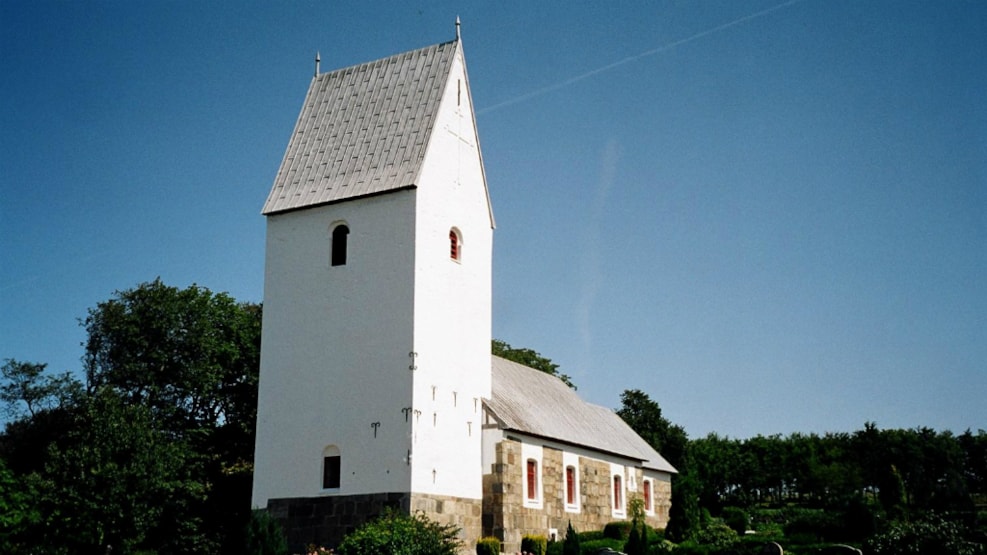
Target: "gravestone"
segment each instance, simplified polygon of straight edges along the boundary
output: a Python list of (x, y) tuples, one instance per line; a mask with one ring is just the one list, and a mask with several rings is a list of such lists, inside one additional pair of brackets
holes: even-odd
[(784, 551), (782, 547), (778, 543), (774, 542), (767, 542), (762, 548), (759, 555), (783, 555)]

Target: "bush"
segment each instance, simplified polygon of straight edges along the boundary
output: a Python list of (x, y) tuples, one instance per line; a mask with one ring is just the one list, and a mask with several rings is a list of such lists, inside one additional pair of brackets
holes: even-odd
[(737, 533), (725, 524), (719, 521), (713, 520), (703, 527), (698, 533), (696, 537), (696, 542), (714, 549), (723, 549), (731, 547), (739, 541), (739, 537)]
[(479, 538), (476, 545), (476, 555), (499, 555), (501, 548), (501, 543), (499, 539), (495, 537), (488, 537)]
[(537, 555), (546, 555), (547, 545), (547, 538), (543, 535), (523, 535), (521, 543), (521, 552)]
[(408, 515), (393, 509), (385, 509), (384, 513), (377, 519), (362, 526), (344, 538), (337, 549), (338, 555), (456, 555), (462, 543), (457, 539), (458, 528), (451, 525), (441, 525), (432, 521), (422, 514)]
[(838, 515), (832, 514), (822, 510), (793, 510), (789, 522), (784, 525), (784, 533), (787, 538), (798, 543), (808, 544), (839, 539), (842, 533), (842, 522)]
[(721, 515), (726, 525), (728, 526), (740, 535), (744, 534), (748, 528), (749, 520), (747, 513), (742, 509), (738, 507), (726, 507), (723, 510)]
[(594, 531), (589, 531), (578, 533), (578, 535), (580, 542), (586, 542), (600, 540), (605, 539), (605, 537), (602, 530), (592, 530)]
[(287, 543), (281, 527), (278, 522), (265, 511), (255, 509), (252, 513), (245, 532), (245, 554), (250, 555), (284, 555), (288, 553)]
[(616, 522), (611, 522), (605, 525), (603, 532), (603, 538), (616, 539), (626, 541), (629, 537), (632, 522), (628, 521), (614, 521)]
[(587, 541), (581, 541), (580, 547), (582, 555), (596, 555), (598, 551), (608, 548), (614, 551), (620, 551), (623, 547), (624, 541), (610, 538), (605, 538)]
[(940, 555), (977, 555), (987, 552), (982, 544), (976, 544), (966, 541), (962, 529), (954, 523), (947, 521), (936, 515), (931, 515), (920, 520), (908, 523), (904, 522), (894, 522), (886, 532), (872, 537), (867, 543), (867, 552), (876, 555), (923, 555), (933, 553)]

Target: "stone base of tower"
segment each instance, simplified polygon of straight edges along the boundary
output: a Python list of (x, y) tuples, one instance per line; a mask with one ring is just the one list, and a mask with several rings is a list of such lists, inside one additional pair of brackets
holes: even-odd
[(408, 514), (423, 514), (434, 522), (453, 525), (460, 529), (459, 538), (463, 543), (461, 553), (475, 553), (475, 544), (481, 533), (482, 503), (481, 499), (468, 499), (445, 496), (393, 492), (374, 494), (271, 499), (267, 506), (267, 512), (281, 524), (285, 532), (291, 553), (304, 553), (309, 545), (336, 547), (344, 536), (377, 517), (387, 508), (399, 510)]

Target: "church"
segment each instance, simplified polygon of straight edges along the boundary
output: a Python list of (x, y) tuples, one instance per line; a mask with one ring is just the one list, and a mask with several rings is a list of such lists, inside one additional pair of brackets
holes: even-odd
[(281, 521), (294, 551), (310, 544), (333, 547), (342, 537), (389, 506), (458, 527), (467, 553), (481, 536), (498, 536), (505, 552), (518, 552), (522, 536), (532, 534), (563, 539), (568, 522), (579, 531), (599, 530), (608, 522), (630, 519), (630, 503), (641, 503), (648, 525), (664, 529), (668, 519), (673, 468), (610, 409), (587, 403), (556, 377), (491, 355), (492, 243), (495, 223), (479, 142), (458, 20), (455, 40), (328, 72), (316, 69), (263, 212), (266, 219), (264, 309), (252, 503)]

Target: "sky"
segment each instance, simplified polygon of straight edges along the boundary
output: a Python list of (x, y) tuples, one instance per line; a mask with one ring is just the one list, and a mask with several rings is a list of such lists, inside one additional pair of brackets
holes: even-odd
[(248, 302), (262, 302), (265, 222), (261, 213), (311, 79), (318, 51), (323, 72), (450, 40), (459, 18), (494, 215), (493, 336), (552, 358), (589, 402), (617, 409), (623, 390), (642, 389), (691, 437), (852, 432), (873, 421), (880, 428), (927, 427), (959, 433), (987, 426), (987, 2), (804, 0), (593, 2), (253, 2), (0, 0), (0, 358), (47, 363), (50, 370), (80, 372), (85, 334), (78, 322), (98, 303), (158, 276), (170, 286), (200, 285)]

